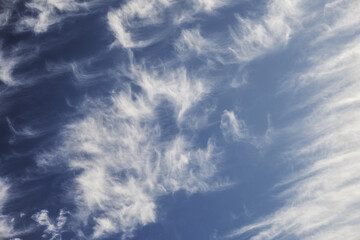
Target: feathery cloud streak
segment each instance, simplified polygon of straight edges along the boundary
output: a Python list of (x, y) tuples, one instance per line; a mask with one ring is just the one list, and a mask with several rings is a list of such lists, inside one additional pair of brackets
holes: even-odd
[(32, 219), (38, 223), (38, 225), (45, 227), (44, 233), (42, 237), (46, 239), (48, 235), (50, 240), (61, 239), (61, 235), (64, 230), (63, 229), (65, 225), (67, 220), (67, 216), (66, 216), (69, 212), (65, 211), (61, 209), (57, 218), (56, 217), (56, 222), (53, 222), (50, 218), (48, 214), (48, 210), (43, 209), (32, 216)]
[(231, 36), (234, 42), (234, 46), (231, 46), (230, 49), (235, 55), (240, 62), (249, 62), (269, 52), (276, 50), (276, 49), (286, 45), (295, 31), (295, 28), (300, 26), (301, 20), (303, 16), (301, 5), (302, 2), (297, 0), (293, 1), (285, 0), (273, 0), (268, 2), (266, 10), (266, 14), (259, 19), (251, 19), (242, 17), (238, 15), (237, 17), (238, 23), (237, 27), (231, 28)]
[[(180, 126), (188, 111), (198, 103), (205, 95), (207, 90), (200, 79), (194, 79), (182, 68), (163, 72), (149, 71), (143, 66), (132, 64), (125, 74), (141, 88), (141, 92), (134, 92), (130, 87), (111, 96), (111, 102), (109, 106), (99, 102), (94, 102), (95, 106), (88, 109), (89, 113), (81, 120), (69, 125), (62, 135), (64, 143), (59, 149), (52, 153), (54, 158), (61, 158), (68, 159), (69, 168), (82, 171), (76, 179), (76, 200), (80, 210), (79, 217), (86, 223), (91, 219), (96, 223), (93, 229), (93, 238), (97, 238), (122, 231), (125, 236), (130, 236), (137, 227), (156, 221), (156, 201), (158, 197), (181, 190), (191, 193), (213, 190), (221, 186), (209, 185), (216, 170), (217, 153), (214, 141), (210, 139), (205, 148), (198, 148), (194, 147), (188, 137), (180, 132), (172, 135), (170, 141), (161, 140), (163, 136), (169, 134), (158, 124), (162, 120), (157, 113), (158, 109), (163, 103), (170, 102), (174, 112), (174, 121)], [(47, 161), (50, 155), (46, 154)]]
[(0, 179), (0, 238), (7, 238), (12, 236), (13, 232), (13, 228), (10, 220), (8, 216), (4, 215), (2, 215), (3, 206), (8, 197), (8, 193), (9, 187), (4, 181), (5, 180)]
[[(360, 200), (358, 171), (360, 167), (358, 159), (359, 155), (358, 147), (360, 130), (358, 109), (359, 103), (359, 85), (358, 81), (360, 52), (359, 37), (355, 34), (352, 36), (346, 35), (338, 38), (336, 42), (322, 42), (322, 47), (311, 42), (313, 53), (308, 60), (313, 66), (299, 76), (298, 82), (293, 83), (299, 91), (306, 91), (312, 95), (305, 106), (311, 109), (310, 113), (303, 119), (299, 119), (289, 134), (294, 134), (300, 141), (295, 141), (291, 147), (293, 160), (302, 162), (307, 166), (286, 182), (287, 189), (279, 195), (287, 202), (284, 206), (274, 213), (255, 223), (241, 228), (228, 235), (234, 238), (246, 233), (251, 235), (253, 240), (264, 239), (291, 238), (312, 239), (358, 239), (360, 235), (360, 208), (359, 204)], [(326, 15), (322, 18), (337, 32), (344, 31), (352, 26), (355, 21), (360, 22), (359, 16), (349, 21), (345, 21), (346, 15), (344, 9), (340, 7), (332, 10), (336, 16), (343, 16), (331, 23), (333, 16)], [(331, 4), (345, 6), (359, 10), (358, 4), (354, 1), (333, 1), (326, 4), (324, 9), (326, 12)], [(314, 31), (321, 33), (313, 38), (317, 40), (330, 38), (329, 31)], [(317, 26), (316, 30), (321, 29), (321, 24)]]
[[(107, 16), (108, 20), (108, 23), (116, 38), (114, 45), (119, 45), (124, 48), (143, 48), (161, 40), (167, 35), (166, 31), (169, 27), (177, 28), (185, 22), (194, 22), (194, 16), (199, 13), (212, 13), (217, 9), (231, 3), (231, 1), (217, 0), (206, 1), (200, 0), (182, 1), (160, 0), (135, 0), (133, 1), (128, 1), (118, 9), (110, 11)], [(146, 34), (142, 31), (145, 27), (152, 28), (152, 34)], [(167, 23), (166, 27), (163, 25)]]
[(103, 4), (98, 0), (83, 1), (69, 0), (50, 0), (46, 1), (42, 0), (32, 0), (25, 3), (25, 7), (33, 14), (27, 15), (22, 16), (16, 24), (16, 30), (20, 32), (27, 31), (32, 31), (37, 34), (46, 32), (50, 27), (60, 23), (64, 20), (69, 17), (76, 16), (82, 14), (91, 10), (96, 6)]

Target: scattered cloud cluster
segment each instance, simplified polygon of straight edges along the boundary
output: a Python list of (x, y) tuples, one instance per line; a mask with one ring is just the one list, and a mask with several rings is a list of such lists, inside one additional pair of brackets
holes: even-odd
[[(358, 108), (360, 86), (358, 82), (360, 58), (359, 19), (360, 2), (349, 0), (332, 0), (325, 3), (312, 3), (308, 0), (268, 0), (261, 16), (239, 13), (234, 15), (235, 24), (219, 34), (202, 26), (200, 19), (205, 16), (215, 16), (220, 8), (238, 3), (231, 0), (134, 0), (122, 2), (113, 9), (106, 8), (104, 20), (116, 39), (112, 45), (125, 51), (118, 51), (104, 44), (105, 49), (115, 55), (120, 52), (122, 60), (112, 71), (114, 90), (107, 95), (88, 97), (77, 110), (82, 116), (70, 119), (57, 136), (58, 145), (37, 155), (37, 163), (45, 169), (50, 166), (65, 166), (74, 174), (68, 194), (77, 207), (71, 215), (80, 227), (75, 232), (86, 239), (97, 239), (120, 233), (124, 239), (132, 236), (137, 228), (157, 221), (159, 208), (158, 199), (181, 190), (189, 194), (220, 189), (229, 183), (219, 181), (216, 175), (221, 151), (212, 137), (198, 138), (198, 129), (208, 124), (209, 115), (219, 111), (216, 127), (227, 143), (249, 143), (260, 150), (274, 141), (274, 132), (269, 113), (267, 130), (263, 136), (255, 136), (249, 127), (232, 106), (225, 110), (201, 104), (214, 96), (214, 89), (223, 83), (229, 83), (229, 87), (237, 88), (252, 80), (246, 75), (240, 82), (235, 81), (250, 62), (288, 45), (295, 35), (302, 41), (307, 54), (306, 65), (310, 66), (282, 85), (286, 93), (296, 93), (302, 97), (295, 109), (307, 109), (306, 114), (281, 133), (284, 138), (289, 137), (290, 156), (296, 163), (305, 167), (281, 184), (286, 189), (279, 196), (286, 204), (270, 215), (230, 233), (229, 239), (249, 234), (254, 239), (298, 238), (305, 239), (358, 239), (360, 235), (360, 201), (358, 173), (360, 169), (358, 143), (360, 131)], [(26, 32), (34, 36), (45, 33), (68, 18), (96, 11), (95, 6), (106, 5), (102, 0), (30, 0), (23, 3), (24, 12), (14, 16), (14, 8), (20, 1), (2, 1), (0, 7), (0, 30), (9, 24), (14, 26), (14, 35)], [(0, 91), (24, 84), (16, 74), (17, 67), (35, 56), (37, 49), (21, 44), (0, 48)], [(52, 74), (72, 72), (78, 89), (107, 76), (107, 71), (89, 70), (84, 62), (44, 62), (46, 70)], [(49, 239), (60, 239), (65, 230), (70, 213), (61, 208), (55, 221), (45, 209), (30, 216), (44, 232), (43, 237)], [(1, 211), (8, 198), (8, 183), (0, 180), (0, 238), (15, 237), (12, 220)], [(10, 131), (10, 144), (20, 139), (36, 137), (43, 133), (28, 126), (19, 127), (8, 117), (4, 118)], [(147, 47), (165, 40), (171, 52), (157, 62), (145, 57)], [(211, 76), (219, 68), (216, 82)], [(125, 52), (131, 57), (127, 62)]]
[[(216, 172), (217, 152), (214, 141), (210, 139), (204, 148), (195, 147), (187, 136), (181, 133), (181, 125), (190, 110), (206, 96), (207, 89), (200, 79), (193, 79), (184, 68), (159, 71), (149, 71), (142, 65), (138, 65), (133, 63), (124, 74), (140, 87), (141, 91), (133, 91), (130, 86), (125, 90), (111, 95), (111, 104), (107, 106), (99, 102), (93, 104), (98, 107), (90, 107), (85, 118), (69, 125), (63, 134), (64, 145), (53, 153), (53, 157), (67, 159), (71, 169), (82, 170), (80, 175), (76, 179), (76, 200), (80, 210), (78, 214), (85, 224), (91, 219), (95, 222), (92, 237), (97, 238), (122, 231), (125, 236), (130, 236), (137, 227), (156, 221), (157, 201), (158, 197), (181, 190), (191, 193), (214, 190), (222, 186), (211, 180)], [(173, 115), (169, 121), (173, 121), (179, 133), (169, 133), (165, 126), (161, 126), (160, 121), (168, 121), (158, 115), (159, 108), (165, 103), (170, 103), (169, 110), (173, 111)], [(162, 140), (167, 134), (170, 139), (166, 141)]]

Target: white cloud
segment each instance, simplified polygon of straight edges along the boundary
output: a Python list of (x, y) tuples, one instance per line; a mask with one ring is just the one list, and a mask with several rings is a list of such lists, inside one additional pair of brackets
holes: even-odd
[[(221, 7), (231, 3), (233, 1), (221, 0), (205, 0), (180, 1), (164, 0), (136, 0), (132, 1), (128, 1), (118, 9), (109, 11), (107, 16), (109, 27), (113, 32), (116, 39), (115, 45), (119, 45), (124, 48), (141, 48), (149, 46), (154, 43), (163, 39), (167, 33), (162, 25), (165, 24), (172, 24), (174, 29), (182, 25), (181, 24), (195, 21), (195, 16), (199, 13), (205, 13), (209, 14)], [(144, 27), (158, 27), (162, 26), (161, 29), (152, 29), (150, 34), (148, 31), (144, 32)]]
[(34, 138), (42, 135), (45, 131), (34, 130), (33, 128), (28, 126), (17, 128), (15, 128), (13, 124), (9, 118), (7, 116), (6, 118), (7, 122), (11, 132), (12, 132), (12, 135), (10, 139), (9, 138), (9, 143), (11, 143), (11, 144), (18, 140), (25, 139)]
[(171, 5), (171, 1), (165, 0), (135, 0), (133, 1), (129, 1), (125, 4), (119, 9), (110, 11), (107, 16), (109, 25), (115, 36), (118, 44), (125, 48), (140, 48), (145, 47), (153, 43), (158, 40), (158, 37), (143, 37), (140, 33), (136, 34), (136, 29), (147, 26), (155, 25), (163, 22), (162, 16), (165, 9)]
[(50, 27), (56, 24), (61, 23), (64, 19), (81, 14), (85, 13), (97, 6), (102, 4), (100, 0), (81, 1), (71, 0), (32, 0), (25, 3), (25, 7), (33, 14), (29, 15), (22, 16), (16, 24), (17, 31), (32, 31), (35, 33), (43, 33), (47, 31)]
[(41, 226), (45, 227), (44, 234), (41, 236), (44, 238), (51, 239), (49, 240), (61, 239), (61, 235), (64, 230), (65, 229), (63, 229), (67, 221), (67, 216), (69, 212), (62, 209), (60, 211), (58, 216), (54, 222), (49, 216), (49, 211), (44, 209), (39, 212), (38, 212), (32, 216), (32, 219), (38, 223)]
[(267, 121), (268, 125), (264, 135), (256, 135), (251, 132), (248, 128), (245, 121), (237, 116), (234, 111), (225, 110), (221, 116), (220, 127), (223, 137), (228, 141), (242, 142), (251, 144), (255, 147), (262, 151), (264, 148), (269, 146), (272, 142), (275, 134), (270, 119), (270, 115), (267, 116)]
[(181, 124), (186, 116), (186, 112), (191, 108), (210, 92), (212, 83), (209, 81), (205, 84), (203, 79), (191, 76), (183, 66), (172, 70), (168, 69), (163, 70), (161, 69), (147, 70), (143, 65), (132, 64), (130, 72), (125, 73), (127, 76), (135, 81), (145, 92), (147, 98), (153, 107), (164, 100), (170, 101), (173, 105), (175, 112), (175, 117), (178, 123)]
[(6, 215), (2, 215), (2, 211), (5, 203), (8, 199), (9, 195), (8, 193), (9, 187), (7, 183), (2, 179), (0, 179), (0, 238), (8, 238), (12, 236), (13, 234), (13, 227), (11, 223), (11, 219), (7, 216)]
[(325, 4), (322, 14), (319, 16), (318, 20), (320, 23), (320, 27), (318, 26), (317, 28), (320, 33), (318, 37), (314, 39), (314, 43), (319, 43), (328, 40), (332, 38), (337, 38), (342, 37), (345, 35), (352, 35), (359, 34), (360, 24), (358, 14), (360, 10), (360, 4), (358, 1), (346, 0), (340, 0), (336, 1), (331, 1)]
[[(177, 52), (180, 59), (185, 62), (195, 57), (204, 60), (207, 64), (208, 68), (216, 63), (225, 64), (225, 62), (230, 62), (231, 57), (230, 55), (231, 53), (220, 44), (219, 45), (218, 37), (211, 36), (203, 37), (198, 26), (198, 28), (186, 29), (182, 30), (179, 38), (174, 42), (174, 46)], [(222, 40), (224, 43), (224, 35)]]
[(0, 182), (0, 210), (2, 209), (3, 205), (5, 202), (7, 198), (9, 186), (1, 179)]
[(238, 118), (233, 111), (224, 110), (224, 111), (221, 117), (221, 121), (220, 126), (222, 133), (225, 138), (226, 139), (235, 141), (239, 141), (244, 140), (249, 137), (248, 132), (245, 121), (241, 119)]
[(204, 53), (204, 52), (211, 51), (213, 47), (214, 49), (214, 44), (207, 39), (206, 39), (202, 36), (201, 36), (199, 28), (195, 28), (197, 29), (189, 29), (191, 30), (186, 29), (182, 31), (180, 37), (175, 44), (175, 48), (176, 48), (178, 52), (182, 53), (192, 51), (196, 53), (196, 55), (200, 55)]
[(10, 19), (13, 12), (14, 8), (17, 3), (17, 0), (4, 0), (0, 2), (0, 28), (6, 26), (8, 23), (9, 19)]
[(150, 71), (143, 66), (132, 64), (125, 75), (141, 88), (141, 92), (133, 92), (130, 88), (112, 95), (110, 105), (94, 101), (94, 106), (87, 109), (88, 113), (83, 119), (70, 124), (63, 133), (64, 144), (58, 149), (43, 156), (39, 156), (39, 164), (42, 158), (49, 162), (49, 157), (68, 159), (69, 168), (82, 171), (76, 179), (76, 189), (74, 193), (79, 210), (78, 217), (83, 220), (85, 224), (91, 219), (95, 222), (92, 237), (98, 238), (108, 234), (123, 232), (125, 237), (130, 236), (137, 227), (156, 221), (157, 199), (161, 196), (183, 190), (190, 194), (197, 192), (214, 190), (222, 186), (215, 183), (212, 178), (216, 171), (217, 156), (214, 141), (210, 139), (204, 148), (194, 147), (190, 139), (180, 132), (171, 136), (170, 140), (163, 141), (161, 137), (169, 133), (160, 126), (161, 116), (157, 116), (157, 109), (163, 102), (171, 102), (174, 113), (173, 117), (179, 128), (189, 112), (205, 96), (206, 88), (200, 79), (193, 79), (183, 68), (158, 71), (154, 70)]
[(237, 14), (238, 26), (229, 30), (235, 44), (229, 48), (233, 52), (240, 62), (248, 62), (263, 55), (287, 44), (292, 35), (295, 31), (295, 27), (300, 27), (300, 21), (303, 15), (300, 5), (301, 1), (295, 0), (296, 1), (286, 0), (271, 0), (267, 5), (267, 12), (262, 18), (257, 20), (255, 19), (244, 18), (238, 15)]
[(16, 80), (14, 80), (13, 75), (13, 71), (15, 67), (18, 63), (20, 61), (19, 58), (11, 55), (10, 56), (6, 56), (2, 49), (0, 49), (0, 78), (1, 82), (8, 86), (12, 86), (17, 84)]
[(33, 81), (29, 80), (27, 82), (19, 80), (15, 75), (14, 77), (14, 71), (17, 66), (33, 58), (38, 52), (38, 48), (30, 45), (20, 44), (15, 45), (10, 47), (8, 45), (6, 48), (0, 40), (0, 80), (6, 87), (10, 87), (17, 86), (23, 84), (28, 84)]
[[(305, 107), (310, 110), (308, 115), (294, 124), (287, 133), (291, 136), (295, 136), (295, 142), (292, 142), (290, 155), (296, 165), (306, 165), (281, 185), (286, 186), (286, 190), (281, 193), (280, 197), (285, 200), (286, 204), (272, 214), (254, 223), (234, 231), (228, 236), (234, 238), (246, 233), (251, 235), (250, 239), (270, 239), (289, 238), (329, 240), (341, 238), (355, 240), (360, 238), (360, 196), (359, 192), (360, 182), (358, 173), (360, 169), (359, 158), (360, 115), (357, 110), (360, 102), (359, 94), (360, 88), (358, 77), (360, 73), (359, 69), (360, 49), (359, 38), (344, 34), (340, 42), (321, 42), (322, 46), (316, 45), (310, 38), (309, 42), (311, 55), (309, 61), (313, 66), (303, 73), (295, 84), (297, 91), (303, 91), (311, 95), (306, 101)], [(334, 3), (336, 15), (344, 10), (339, 1), (331, 1), (325, 7), (326, 11), (330, 4)], [(338, 32), (347, 31), (349, 25), (339, 24), (344, 20), (340, 17), (333, 25), (342, 25)], [(315, 39), (325, 39), (329, 37), (328, 32), (317, 31), (321, 34), (313, 37)], [(346, 2), (357, 9), (357, 1)], [(321, 29), (321, 23), (314, 22), (314, 28)]]
[(232, 2), (231, 0), (193, 0), (193, 4), (195, 5), (195, 9), (197, 9), (197, 11), (211, 12), (218, 8), (222, 7)]
[(37, 15), (33, 16), (26, 16), (22, 17), (17, 26), (18, 31), (32, 30), (36, 33), (41, 33), (47, 31), (49, 27), (63, 20), (66, 15), (59, 12), (67, 13), (76, 12), (81, 8), (81, 5), (73, 0), (67, 0), (63, 1), (55, 0), (46, 1), (42, 0), (33, 0), (25, 4), (28, 9), (32, 11)]

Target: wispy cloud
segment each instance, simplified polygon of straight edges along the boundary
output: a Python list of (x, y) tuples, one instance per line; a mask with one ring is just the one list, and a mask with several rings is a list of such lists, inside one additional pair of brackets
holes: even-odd
[(322, 12), (322, 16), (319, 16), (318, 20), (320, 24), (320, 28), (318, 25), (317, 29), (320, 33), (318, 37), (314, 39), (314, 43), (318, 43), (324, 41), (334, 38), (342, 37), (346, 35), (350, 36), (355, 34), (359, 34), (359, 30), (360, 31), (358, 14), (360, 7), (360, 3), (349, 0), (343, 0), (339, 1), (331, 1), (326, 4), (325, 5)]
[[(143, 48), (161, 40), (168, 34), (166, 31), (169, 27), (178, 28), (184, 23), (192, 22), (196, 21), (194, 17), (199, 13), (205, 13), (209, 14), (221, 7), (231, 3), (233, 1), (217, 0), (206, 1), (202, 0), (184, 1), (158, 0), (136, 0), (134, 1), (128, 1), (118, 9), (110, 11), (107, 16), (109, 27), (113, 32), (116, 39), (113, 45), (119, 45), (124, 48)], [(145, 31), (145, 27), (152, 30), (148, 31)]]
[[(204, 148), (195, 147), (188, 136), (181, 133), (181, 123), (191, 109), (205, 96), (206, 90), (200, 79), (194, 79), (182, 68), (157, 71), (153, 70), (149, 71), (145, 66), (132, 63), (124, 75), (132, 79), (133, 83), (139, 86), (141, 90), (135, 91), (130, 88), (112, 95), (110, 105), (95, 101), (84, 118), (69, 125), (63, 134), (63, 144), (59, 149), (39, 157), (40, 164), (42, 158), (46, 162), (50, 157), (57, 158), (67, 158), (70, 169), (83, 171), (76, 177), (76, 200), (79, 207), (78, 217), (86, 224), (91, 218), (94, 223), (92, 238), (98, 238), (108, 234), (123, 232), (125, 237), (130, 236), (137, 227), (156, 221), (157, 206), (156, 201), (159, 197), (181, 190), (191, 193), (218, 189), (222, 184), (215, 184), (212, 178), (216, 171), (216, 163), (218, 159), (218, 155), (214, 141), (210, 139)], [(164, 120), (157, 114), (160, 106), (167, 102), (171, 102), (170, 108), (174, 113), (173, 119), (180, 130), (176, 133), (168, 133), (167, 129), (159, 123)], [(170, 134), (170, 140), (162, 141), (163, 137)]]
[(163, 22), (163, 18), (164, 10), (172, 4), (172, 2), (168, 0), (137, 0), (133, 1), (129, 1), (125, 4), (119, 9), (115, 10), (109, 12), (107, 16), (109, 25), (115, 36), (118, 44), (125, 48), (138, 48), (145, 47), (153, 43), (158, 40), (158, 36), (144, 37), (140, 34), (136, 34), (136, 29), (148, 26), (157, 25)]
[[(114, 45), (127, 51), (105, 49), (113, 54), (129, 52), (130, 64), (123, 58), (113, 75), (115, 88), (98, 98), (90, 95), (77, 110), (81, 116), (68, 122), (57, 139), (57, 146), (37, 156), (37, 163), (44, 167), (58, 164), (73, 172), (72, 188), (67, 190), (77, 209), (71, 216), (78, 222), (73, 231), (88, 240), (121, 233), (126, 238), (133, 235), (136, 228), (158, 221), (158, 198), (183, 190), (188, 194), (216, 190), (227, 184), (217, 180), (216, 175), (220, 152), (213, 138), (201, 139), (197, 136), (199, 128), (206, 128), (210, 114), (216, 113), (216, 99), (208, 105), (202, 104), (211, 98), (215, 88), (225, 82), (236, 88), (248, 81), (245, 75), (238, 81), (229, 82), (245, 72), (243, 65), (287, 45), (295, 35), (304, 33), (309, 55), (306, 63), (313, 66), (298, 74), (295, 81), (283, 86), (289, 92), (305, 92), (306, 98), (301, 100), (309, 111), (307, 116), (281, 133), (291, 137), (291, 157), (296, 161), (302, 162), (306, 167), (283, 183), (286, 189), (280, 196), (287, 203), (271, 215), (231, 233), (230, 238), (252, 233), (252, 239), (271, 239), (285, 237), (325, 239), (355, 239), (359, 237), (360, 213), (358, 189), (360, 185), (357, 175), (360, 167), (356, 160), (358, 156), (358, 107), (360, 48), (357, 25), (360, 21), (357, 15), (360, 5), (354, 1), (332, 1), (323, 4), (323, 8), (306, 12), (310, 1), (272, 0), (268, 2), (261, 17), (236, 15), (237, 23), (219, 39), (201, 24), (199, 19), (210, 15), (215, 16), (219, 9), (236, 1), (216, 0), (134, 0), (120, 3), (118, 9), (112, 9), (104, 16), (115, 38)], [(19, 32), (30, 31), (36, 34), (44, 33), (67, 18), (89, 13), (100, 0), (87, 1), (31, 0), (24, 3), (25, 12), (15, 24)], [(229, 107), (215, 119), (220, 119), (220, 130), (227, 142), (246, 142), (261, 150), (274, 140), (274, 131), (268, 114), (268, 127), (263, 136), (255, 136), (237, 111)], [(93, 65), (74, 61), (45, 63), (50, 74), (71, 73), (77, 88), (86, 87), (106, 75), (107, 69), (89, 71)], [(15, 47), (0, 50), (0, 80), (5, 89), (24, 84), (14, 75), (17, 67), (26, 59), (24, 52)], [(61, 209), (57, 219), (50, 218), (48, 210), (43, 210), (31, 216), (44, 230), (44, 238), (60, 239), (69, 213)], [(157, 65), (152, 58), (135, 59), (149, 50), (137, 51), (166, 39), (171, 53)], [(13, 135), (10, 142), (23, 138), (32, 138), (42, 133), (28, 127), (18, 126), (8, 117), (8, 126)], [(0, 237), (8, 237), (13, 233), (11, 221), (7, 216), (0, 215)], [(8, 185), (0, 181), (0, 209), (6, 201)], [(0, 20), (9, 21), (13, 5), (8, 5), (6, 9), (0, 11)], [(212, 79), (213, 62), (220, 62), (223, 68), (216, 73), (217, 83)], [(199, 65), (189, 67), (194, 62)]]
[(198, 11), (212, 12), (213, 11), (216, 9), (224, 6), (231, 3), (233, 1), (231, 0), (193, 0), (193, 4), (195, 5), (195, 9)]
[(214, 46), (214, 44), (207, 39), (202, 36), (201, 36), (199, 28), (195, 28), (197, 29), (189, 29), (191, 30), (186, 29), (182, 31), (180, 37), (175, 44), (175, 48), (181, 53), (188, 52), (190, 51), (195, 53), (196, 55), (200, 55), (204, 53), (204, 52), (211, 51)]
[(16, 26), (16, 30), (20, 32), (25, 31), (32, 31), (37, 34), (46, 32), (50, 27), (62, 22), (66, 18), (78, 15), (88, 11), (92, 8), (96, 6), (101, 4), (101, 1), (95, 0), (85, 1), (63, 0), (32, 0), (26, 2), (25, 7), (33, 14), (29, 15), (24, 15), (17, 21)]
[(21, 18), (17, 25), (17, 31), (23, 31), (30, 30), (36, 32), (34, 33), (39, 33), (46, 32), (50, 26), (60, 22), (67, 14), (61, 14), (61, 12), (70, 14), (68, 13), (77, 12), (81, 8), (81, 4), (78, 3), (72, 0), (61, 1), (55, 0), (48, 1), (40, 0), (33, 0), (25, 3), (26, 8), (33, 12), (36, 16), (25, 16)]
[(67, 215), (69, 215), (69, 212), (62, 209), (60, 211), (58, 216), (54, 222), (49, 216), (49, 211), (45, 209), (38, 212), (32, 216), (32, 219), (38, 223), (38, 225), (45, 227), (44, 233), (41, 237), (52, 240), (58, 239), (62, 239), (61, 235), (64, 230), (65, 232), (64, 227), (67, 221)]
[(226, 141), (242, 142), (251, 144), (255, 147), (261, 150), (268, 146), (272, 143), (275, 133), (271, 122), (270, 115), (268, 115), (267, 120), (268, 126), (264, 134), (260, 136), (253, 134), (247, 126), (245, 121), (238, 116), (234, 111), (228, 110), (224, 110), (221, 116), (220, 127), (222, 134)]
[(303, 15), (301, 5), (300, 7), (301, 1), (295, 0), (296, 1), (282, 0), (273, 0), (268, 2), (265, 15), (258, 19), (245, 18), (237, 15), (238, 24), (237, 27), (232, 27), (230, 32), (234, 42), (234, 45), (229, 48), (235, 55), (240, 62), (248, 62), (265, 54), (286, 45), (295, 31), (295, 28), (299, 28)]
[(153, 106), (164, 100), (170, 101), (173, 105), (175, 112), (175, 117), (178, 123), (181, 124), (185, 117), (186, 112), (202, 99), (206, 94), (210, 92), (211, 86), (211, 81), (204, 85), (204, 80), (188, 73), (185, 67), (176, 68), (172, 70), (148, 71), (142, 65), (132, 64), (130, 72), (126, 73), (128, 77), (134, 80), (145, 92), (148, 99)]
[(1, 82), (7, 86), (12, 86), (17, 84), (17, 81), (14, 79), (13, 74), (14, 69), (19, 62), (20, 62), (20, 58), (14, 53), (13, 52), (5, 53), (2, 48), (2, 44), (0, 42), (0, 78)]
[(246, 124), (244, 120), (238, 118), (233, 111), (231, 111), (225, 110), (222, 115), (221, 118), (220, 128), (221, 128), (223, 136), (227, 139), (237, 141), (245, 140), (248, 136), (248, 130), (246, 126)]
[[(208, 67), (210, 67), (216, 63), (224, 64), (228, 62), (234, 61), (230, 55), (231, 53), (227, 48), (223, 46), (225, 44), (220, 44), (218, 37), (210, 36), (205, 37), (201, 34), (199, 26), (198, 28), (187, 29), (183, 29), (178, 39), (174, 42), (174, 46), (177, 52), (180, 59), (185, 62), (190, 60), (195, 57), (201, 59), (205, 61)], [(222, 41), (226, 43), (226, 36), (222, 36)]]
[(9, 186), (4, 180), (0, 179), (0, 238), (8, 238), (12, 236), (13, 234), (13, 227), (11, 223), (11, 219), (7, 216), (6, 215), (2, 215), (3, 208), (5, 203), (8, 199), (9, 196), (8, 195)]
[(9, 139), (9, 143), (11, 143), (11, 144), (19, 140), (33, 138), (43, 135), (45, 131), (34, 130), (34, 129), (29, 126), (22, 127), (20, 128), (14, 127), (13, 123), (11, 121), (8, 117), (6, 117), (6, 121), (7, 121), (9, 127), (12, 134), (11, 138)]
[(16, 0), (4, 0), (0, 2), (0, 28), (7, 26), (11, 17), (15, 7), (18, 1)]
[(0, 40), (0, 81), (7, 87), (11, 87), (31, 83), (31, 80), (26, 81), (22, 81), (18, 79), (14, 76), (14, 72), (19, 65), (33, 58), (38, 52), (38, 48), (33, 46), (21, 43), (10, 47), (8, 45), (6, 48)]
[[(228, 237), (235, 238), (243, 234), (250, 235), (250, 239), (269, 239), (290, 238), (313, 239), (359, 239), (360, 235), (360, 196), (359, 192), (360, 184), (358, 173), (360, 168), (358, 147), (360, 130), (358, 109), (359, 103), (359, 86), (358, 79), (359, 73), (360, 46), (358, 37), (345, 35), (336, 42), (321, 42), (322, 46), (316, 44), (310, 39), (311, 53), (309, 60), (312, 66), (305, 73), (301, 73), (298, 82), (294, 83), (299, 91), (305, 91), (309, 96), (305, 106), (310, 110), (306, 117), (297, 121), (290, 129), (289, 135), (297, 136), (296, 141), (292, 143), (290, 157), (296, 166), (306, 166), (280, 185), (286, 189), (279, 195), (285, 202), (284, 206), (270, 215), (253, 224), (241, 228), (231, 233)], [(345, 2), (354, 9), (359, 4), (355, 1), (332, 1), (325, 5), (324, 10), (328, 11), (329, 6), (338, 8), (333, 9), (335, 15), (342, 14)], [(331, 24), (343, 27), (335, 30), (339, 32), (344, 31), (353, 25), (353, 19), (345, 24), (340, 17), (337, 22)], [(314, 36), (313, 39), (327, 39), (330, 34), (326, 31), (318, 31), (319, 35)], [(314, 23), (315, 28), (322, 29), (322, 24)], [(331, 20), (334, 16), (328, 16)]]

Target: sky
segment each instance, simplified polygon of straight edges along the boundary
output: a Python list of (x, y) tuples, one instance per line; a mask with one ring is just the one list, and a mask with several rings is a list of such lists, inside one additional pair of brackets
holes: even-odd
[(360, 240), (360, 78), (360, 1), (354, 0), (101, 0), (0, 0), (0, 239), (9, 240), (243, 240), (303, 240)]

